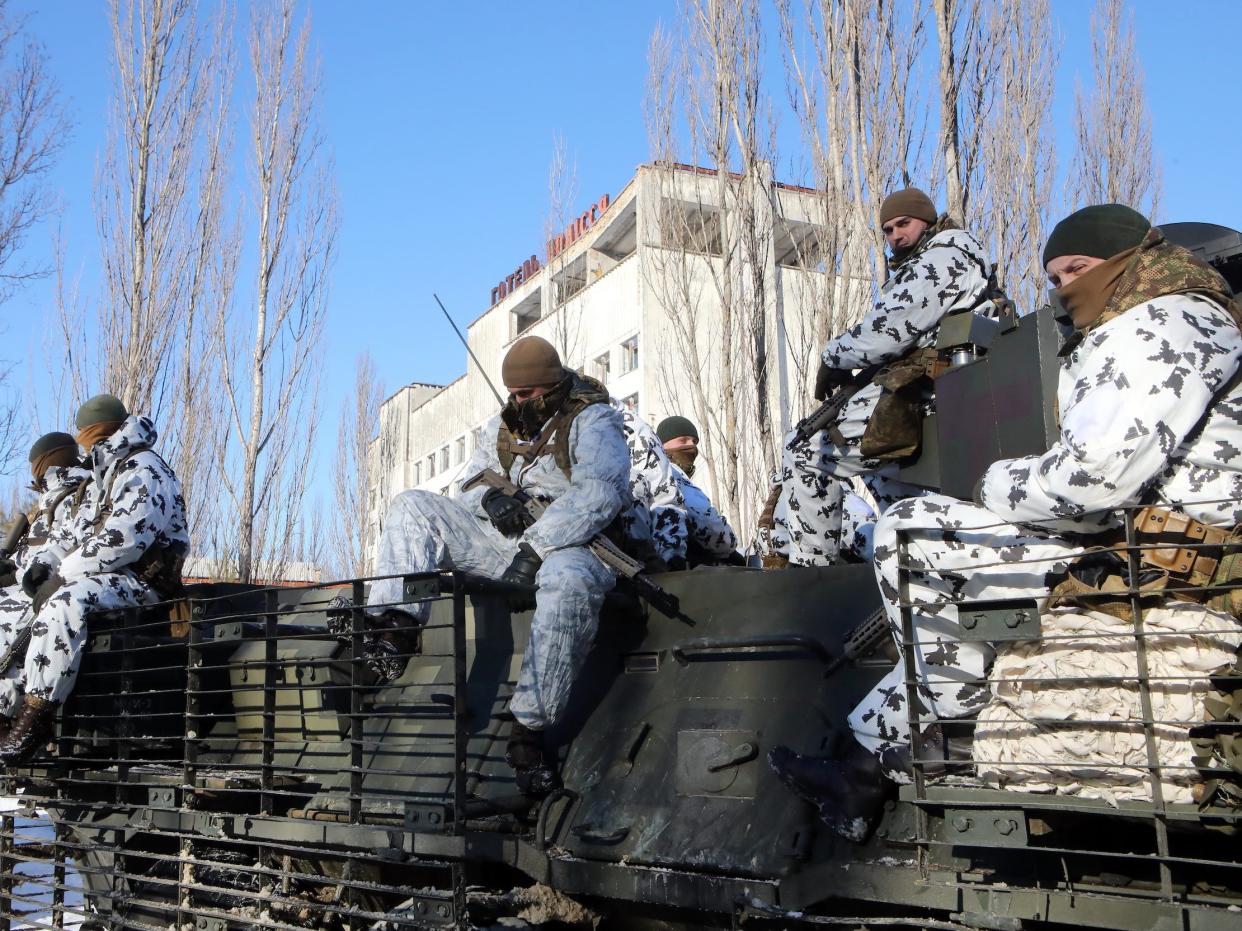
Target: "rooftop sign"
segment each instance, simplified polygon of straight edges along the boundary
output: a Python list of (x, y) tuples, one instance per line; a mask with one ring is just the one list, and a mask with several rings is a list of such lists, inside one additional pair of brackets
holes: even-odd
[[(564, 232), (552, 237), (546, 244), (546, 253), (549, 261), (554, 258), (575, 242), (593, 226), (607, 209), (610, 203), (610, 194), (604, 194), (598, 201), (571, 222)], [(503, 299), (519, 286), (530, 280), (541, 268), (538, 258), (533, 254), (491, 289), (491, 307)]]

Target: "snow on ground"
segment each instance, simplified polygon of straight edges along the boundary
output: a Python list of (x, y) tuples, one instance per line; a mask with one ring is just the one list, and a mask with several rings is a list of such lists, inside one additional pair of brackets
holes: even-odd
[[(54, 867), (51, 862), (27, 862), (17, 864), (15, 872), (24, 879), (14, 887), (12, 906), (9, 916), (13, 920), (12, 929), (54, 928), (52, 911), (53, 895), (52, 883)], [(64, 881), (64, 929), (76, 929), (82, 925), (84, 907), (80, 877), (68, 861)], [(14, 835), (19, 846), (26, 843), (51, 843), (54, 839), (54, 830), (45, 812), (37, 811), (34, 817), (14, 817)], [(0, 796), (0, 815), (18, 812), (26, 813), (20, 797)]]

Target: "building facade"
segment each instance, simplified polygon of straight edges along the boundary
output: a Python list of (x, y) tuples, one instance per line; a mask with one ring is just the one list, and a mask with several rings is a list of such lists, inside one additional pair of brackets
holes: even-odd
[[(704, 438), (703, 487), (739, 512), (728, 515), (746, 538), (752, 529), (782, 436), (810, 402), (804, 386), (814, 377), (814, 354), (826, 335), (824, 275), (815, 269), (815, 212), (822, 204), (815, 192), (772, 182), (771, 177), (752, 183), (687, 166), (645, 165), (618, 195), (601, 197), (546, 245), (544, 264), (532, 255), (490, 289), (488, 309), (470, 323), (465, 333), (471, 350), (500, 391), (500, 365), (509, 346), (522, 335), (540, 335), (556, 345), (565, 364), (601, 380), (615, 397), (653, 425), (674, 412), (695, 419)], [(466, 373), (446, 386), (412, 382), (383, 402), (377, 440), (372, 443), (371, 541), (377, 540), (389, 502), (399, 492), (414, 488), (448, 494), (478, 442), (495, 442), (480, 429), (498, 411), (497, 399), (473, 360), (467, 358)], [(759, 353), (766, 376), (755, 384)], [(720, 461), (728, 447), (731, 469)]]

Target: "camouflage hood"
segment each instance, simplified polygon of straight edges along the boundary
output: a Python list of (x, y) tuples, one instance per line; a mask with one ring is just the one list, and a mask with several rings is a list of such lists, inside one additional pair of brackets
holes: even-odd
[(1235, 299), (1228, 284), (1218, 272), (1184, 248), (1168, 242), (1158, 228), (1151, 228), (1122, 272), (1112, 296), (1099, 316), (1078, 331), (1082, 336), (1131, 308), (1166, 295), (1186, 293), (1201, 294), (1222, 305), (1242, 330), (1242, 308)]
[(97, 481), (104, 485), (106, 476), (116, 464), (125, 460), (140, 451), (152, 448), (157, 439), (158, 435), (152, 421), (146, 416), (130, 415), (118, 430), (109, 437), (94, 446), (90, 454), (90, 460)]

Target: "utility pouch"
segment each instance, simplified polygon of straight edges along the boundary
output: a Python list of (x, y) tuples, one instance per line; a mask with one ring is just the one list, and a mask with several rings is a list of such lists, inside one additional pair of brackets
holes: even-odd
[(183, 593), (182, 572), (186, 557), (185, 549), (181, 547), (163, 547), (151, 546), (130, 569), (137, 578), (158, 593), (163, 601), (181, 597)]
[(885, 461), (905, 459), (916, 454), (921, 444), (924, 409), (933, 379), (948, 367), (933, 347), (919, 350), (882, 368), (872, 380), (881, 387), (882, 391), (863, 434), (860, 449), (863, 457)]

